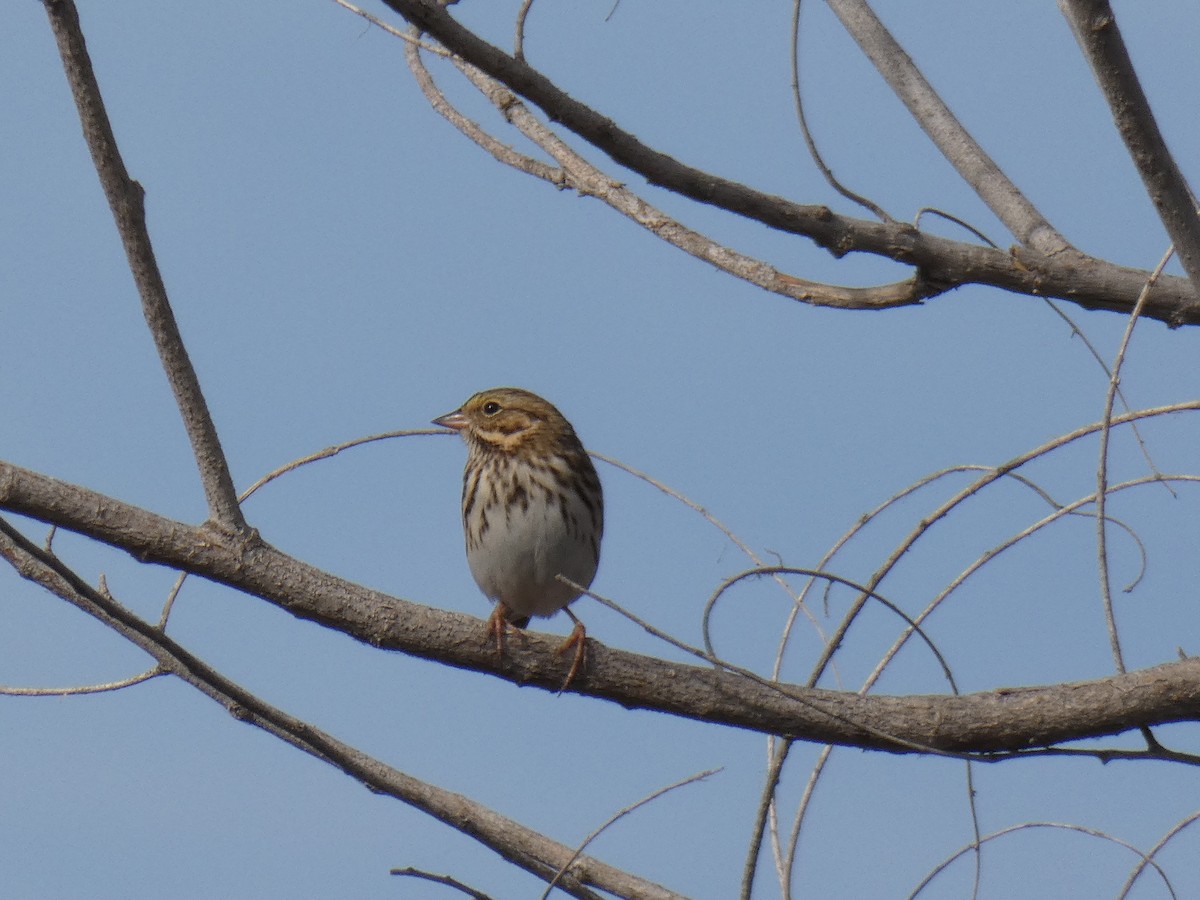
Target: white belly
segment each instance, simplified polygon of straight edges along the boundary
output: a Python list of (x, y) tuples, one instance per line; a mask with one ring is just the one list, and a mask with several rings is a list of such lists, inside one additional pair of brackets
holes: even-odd
[(548, 504), (539, 497), (525, 509), (511, 507), (505, 512), (498, 505), (487, 509), (489, 526), (476, 547), (467, 547), (468, 563), (478, 586), (491, 600), (501, 602), (517, 616), (550, 616), (578, 597), (580, 593), (556, 579), (558, 574), (583, 587), (590, 586), (598, 566), (598, 557), (593, 541), (585, 535), (584, 523), (590, 522), (588, 509), (578, 500), (569, 501), (565, 519), (561, 507)]

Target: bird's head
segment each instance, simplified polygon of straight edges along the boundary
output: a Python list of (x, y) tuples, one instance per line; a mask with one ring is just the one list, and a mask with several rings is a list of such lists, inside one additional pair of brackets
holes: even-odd
[(432, 423), (460, 432), (468, 443), (497, 451), (512, 453), (521, 448), (533, 449), (539, 446), (553, 446), (565, 441), (577, 440), (570, 424), (552, 404), (529, 391), (511, 387), (498, 387), (476, 393), (457, 410), (434, 419)]

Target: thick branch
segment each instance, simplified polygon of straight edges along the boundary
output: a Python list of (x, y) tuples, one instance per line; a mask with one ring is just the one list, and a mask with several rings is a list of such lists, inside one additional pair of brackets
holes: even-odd
[[(1089, 308), (1129, 312), (1133, 307), (1150, 272), (1116, 266), (1070, 249), (1050, 256), (1028, 247), (1012, 253), (936, 237), (904, 223), (881, 223), (838, 215), (824, 206), (800, 204), (686, 165), (650, 147), (603, 116), (566, 94), (539, 72), (479, 38), (430, 0), (383, 0), (388, 6), (443, 44), (449, 50), (541, 108), (551, 120), (559, 122), (621, 164), (655, 184), (689, 198), (750, 218), (780, 231), (805, 236), (839, 256), (852, 252), (868, 252), (918, 267), (926, 283), (940, 290), (968, 283), (988, 284), (1015, 293), (1063, 298)], [(1196, 289), (1184, 278), (1163, 278), (1156, 287), (1143, 315), (1175, 325), (1200, 323), (1200, 303)]]
[(226, 527), (240, 531), (245, 525), (227, 463), (196, 374), (182, 340), (155, 257), (145, 221), (144, 190), (128, 174), (115, 139), (88, 54), (73, 0), (45, 0), (45, 5), (80, 118), (83, 133), (122, 240), (132, 274), (141, 298), (144, 314), (184, 422), (200, 472), (211, 518)]
[(173, 674), (224, 707), (238, 720), (253, 724), (293, 746), (335, 766), (373, 790), (394, 797), (467, 834), (515, 864), (548, 882), (565, 866), (567, 870), (558, 882), (573, 896), (592, 898), (598, 896), (583, 885), (591, 885), (620, 896), (653, 900), (678, 900), (677, 894), (587, 856), (575, 859), (575, 851), (466, 797), (409, 776), (269, 704), (222, 675), (162, 632), (110, 597), (94, 589), (52, 555), (39, 548), (0, 519), (0, 554), (24, 577), (39, 584), (99, 620), (153, 657), (160, 671)]
[[(713, 668), (682, 665), (590, 643), (588, 667), (571, 689), (632, 708), (653, 709), (689, 718), (812, 741), (902, 752), (918, 747), (951, 752), (1006, 752), (1200, 717), (1200, 660), (1192, 659), (1091, 682), (996, 691), (963, 696), (866, 696), (788, 685), (776, 688)], [(341, 579), (285, 554), (252, 536), (237, 536), (176, 522), (85, 489), (0, 461), (0, 508), (52, 523), (130, 552), (138, 559), (187, 571), (263, 598), (301, 618), (313, 620), (375, 646), (402, 651), (465, 669), (493, 672), (510, 681), (558, 689), (569, 661), (554, 655), (559, 639), (533, 634), (511, 645), (503, 663), (498, 664), (481, 620), (404, 601)]]
[(1192, 192), (1167, 147), (1135, 71), (1108, 0), (1060, 0), (1060, 7), (1069, 22), (1111, 109), (1115, 122), (1135, 166), (1193, 285), (1200, 291), (1200, 220)]

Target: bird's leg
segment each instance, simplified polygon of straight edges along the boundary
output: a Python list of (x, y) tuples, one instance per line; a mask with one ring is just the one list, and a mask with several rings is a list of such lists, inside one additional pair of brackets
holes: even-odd
[(494, 635), (498, 659), (503, 659), (507, 633), (511, 630), (520, 633), (529, 623), (529, 616), (519, 616), (514, 618), (514, 612), (502, 602), (498, 600), (489, 617), (487, 634), (490, 639)]
[(583, 666), (586, 656), (586, 630), (583, 624), (569, 609), (564, 607), (563, 611), (570, 617), (574, 624), (572, 632), (564, 642), (556, 651), (555, 655), (560, 656), (573, 646), (575, 650), (574, 658), (570, 669), (559, 691), (560, 693), (568, 688)]
[(498, 660), (504, 658), (505, 634), (509, 624), (507, 616), (507, 607), (501, 602), (497, 602), (488, 618), (488, 638), (494, 636)]

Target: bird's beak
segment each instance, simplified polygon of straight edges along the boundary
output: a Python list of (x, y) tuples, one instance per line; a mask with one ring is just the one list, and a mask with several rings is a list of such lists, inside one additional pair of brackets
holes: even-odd
[(467, 426), (467, 419), (464, 413), (459, 409), (441, 416), (432, 420), (432, 424), (448, 428), (459, 432)]

